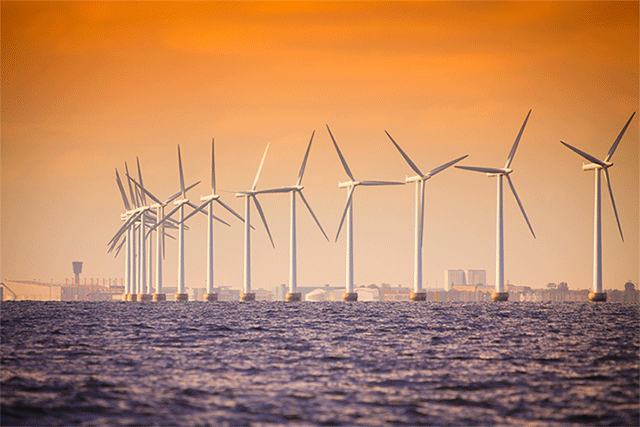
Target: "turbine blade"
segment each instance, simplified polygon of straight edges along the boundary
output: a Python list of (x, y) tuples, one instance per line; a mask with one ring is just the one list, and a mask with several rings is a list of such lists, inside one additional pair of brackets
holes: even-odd
[(611, 147), (604, 160), (604, 162), (609, 162), (614, 153), (619, 143), (622, 138), (635, 114), (635, 112), (634, 112), (629, 119), (616, 139)]
[(123, 246), (126, 242), (126, 240), (123, 240), (118, 246), (115, 253), (114, 258), (118, 258), (117, 257), (121, 250)]
[(244, 223), (244, 219), (239, 214), (226, 204), (219, 199), (216, 199), (216, 201), (220, 204), (232, 214), (237, 218)]
[[(165, 205), (171, 202), (181, 195), (182, 194), (181, 190), (173, 195), (168, 199), (164, 202), (164, 206)], [(193, 188), (201, 182), (202, 181), (197, 181), (197, 182), (185, 188), (185, 194), (191, 189)]]
[(273, 248), (275, 248), (275, 246), (269, 229), (266, 220), (264, 213), (260, 204), (257, 199), (257, 197), (253, 196), (252, 198), (254, 201), (257, 209), (264, 225), (270, 240)]
[(446, 169), (451, 166), (469, 156), (465, 155), (440, 166), (428, 172), (427, 176), (431, 177), (440, 172)]
[(330, 130), (328, 126), (329, 125), (326, 125), (334, 145), (336, 149), (344, 169), (352, 181), (356, 181), (348, 166)]
[(535, 240), (536, 237), (528, 218), (526, 214), (523, 206), (518, 196), (514, 186), (511, 179), (509, 175), (506, 175), (506, 177), (517, 202), (531, 232)]
[(510, 165), (512, 162), (517, 148), (522, 135), (532, 110), (530, 110), (526, 117), (524, 122), (511, 149), (510, 153), (509, 153), (507, 161), (505, 165), (505, 169), (510, 167)]
[(320, 229), (327, 241), (329, 241), (328, 237), (322, 227), (319, 221), (301, 191), (298, 193), (309, 211), (311, 215)]
[(591, 162), (599, 165), (603, 167), (604, 168), (606, 168), (606, 164), (593, 156), (564, 142), (560, 141), (565, 146)]
[[(206, 213), (199, 210), (199, 207), (190, 202), (185, 203), (192, 208), (196, 210), (206, 216), (207, 215)], [(183, 221), (184, 223), (184, 220)]]
[(311, 146), (315, 132), (315, 130), (314, 130), (311, 136), (311, 138), (307, 149), (299, 172), (298, 179), (296, 184), (298, 187), (301, 183), (306, 166), (307, 161)]
[(381, 181), (367, 180), (365, 181), (360, 181), (360, 185), (369, 186), (373, 186), (392, 185), (405, 185), (406, 183), (407, 182), (386, 181)]
[[(154, 196), (139, 183), (129, 176), (128, 178), (135, 184), (137, 188), (138, 188), (144, 193), (148, 195), (151, 199), (157, 203), (162, 204), (162, 202)], [(146, 201), (142, 200), (144, 201), (142, 202), (146, 204)]]
[[(137, 202), (130, 180), (126, 180), (128, 181), (130, 196), (131, 202), (136, 208), (140, 206)], [(128, 167), (127, 163), (125, 161), (125, 175), (129, 178), (129, 174)]]
[(275, 188), (262, 190), (254, 191), (250, 192), (253, 194), (257, 194), (278, 193), (284, 193), (296, 190), (298, 188), (294, 187), (283, 187), (279, 188)]
[(212, 153), (212, 157), (211, 176), (211, 182), (212, 194), (216, 194), (216, 190), (215, 171), (215, 159), (214, 142), (214, 138), (212, 138), (212, 150), (211, 148)]
[[(183, 224), (190, 217), (196, 213), (201, 212), (206, 216), (209, 215), (202, 210), (207, 204), (212, 202), (212, 200), (205, 202), (200, 206), (196, 206), (189, 202), (185, 203), (195, 209), (183, 219)], [(230, 226), (231, 225), (218, 217), (214, 215), (213, 214), (213, 219), (214, 219), (219, 222), (228, 226)]]
[(125, 222), (118, 230), (112, 238), (108, 243), (108, 245), (110, 245), (115, 241), (120, 238), (120, 237), (131, 225), (133, 223), (138, 219), (141, 214), (141, 212), (139, 212), (129, 217)]
[(494, 168), (481, 167), (467, 166), (455, 166), (455, 168), (467, 170), (484, 173), (495, 174), (502, 174), (506, 172), (502, 169)]
[(153, 226), (152, 226), (150, 231), (156, 229), (157, 227), (165, 222), (169, 221), (171, 216), (181, 207), (181, 204), (180, 204), (176, 206), (167, 214), (165, 214), (163, 218)]
[(385, 129), (385, 132), (395, 146), (401, 154), (412, 169), (421, 177), (423, 176), (422, 172), (419, 169), (415, 164), (409, 157), (400, 147)]
[[(142, 191), (144, 188), (143, 181), (139, 159), (138, 155), (137, 158), (136, 156), (138, 172), (139, 180), (140, 185), (139, 186)], [(141, 192), (141, 200), (143, 205), (146, 205), (146, 198), (144, 192)]]
[[(197, 213), (201, 211), (206, 207), (206, 205), (210, 203), (212, 201), (210, 200), (208, 201), (203, 203), (199, 206), (195, 207), (194, 210), (185, 217), (184, 216), (183, 222), (185, 222), (191, 217)], [(190, 202), (189, 205), (191, 206)]]
[(341, 219), (336, 235), (335, 240), (333, 241), (337, 241), (338, 238), (346, 216), (347, 211), (352, 201), (352, 198), (355, 187), (351, 186), (350, 188), (349, 186), (349, 191), (346, 204)]
[(122, 196), (125, 208), (127, 211), (131, 210), (131, 207), (128, 200), (126, 196), (126, 193), (123, 186), (120, 178), (118, 172), (117, 168), (116, 167), (116, 181), (120, 191), (121, 195)]
[(268, 143), (265, 149), (261, 162), (254, 180), (252, 187), (252, 192), (256, 188), (259, 177), (264, 163), (268, 149), (269, 149), (270, 143)]
[(179, 169), (180, 187), (183, 199), (184, 198), (186, 198), (186, 192), (184, 182), (184, 178), (182, 165), (180, 147), (178, 144), (178, 151)]
[(621, 227), (613, 194), (612, 189), (610, 182), (610, 178), (608, 173), (608, 169), (604, 168), (605, 176), (605, 177), (607, 184), (614, 212), (619, 230), (622, 241), (624, 242), (624, 239)]
[(230, 227), (230, 224), (218, 217), (214, 215), (213, 214), (213, 219), (214, 219), (223, 224)]

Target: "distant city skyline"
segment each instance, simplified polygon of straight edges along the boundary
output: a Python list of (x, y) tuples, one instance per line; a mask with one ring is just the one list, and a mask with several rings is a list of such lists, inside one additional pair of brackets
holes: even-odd
[[(146, 188), (163, 201), (178, 191), (176, 151), (180, 143), (186, 183), (203, 182), (188, 194), (197, 205), (210, 180), (212, 137), (216, 142), (216, 185), (222, 200), (242, 215), (244, 203), (231, 192), (250, 187), (266, 143), (271, 143), (257, 189), (288, 186), (297, 174), (312, 132), (316, 130), (304, 177), (305, 196), (328, 236), (335, 236), (345, 204), (345, 191), (337, 186), (346, 176), (325, 126), (329, 125), (355, 177), (403, 182), (410, 169), (383, 131), (387, 131), (418, 166), (438, 165), (467, 154), (461, 165), (502, 165), (527, 112), (532, 111), (513, 163), (513, 180), (537, 238), (533, 239), (511, 194), (504, 192), (505, 282), (535, 287), (566, 281), (570, 289), (590, 289), (593, 269), (593, 175), (581, 170), (581, 159), (561, 144), (560, 140), (603, 158), (630, 115), (638, 109), (639, 15), (637, 2), (445, 2), (406, 3), (32, 2), (2, 2), (2, 94), (0, 279), (56, 281), (72, 277), (71, 261), (83, 261), (83, 277), (124, 278), (123, 252), (115, 259), (106, 244), (122, 225), (120, 215), (125, 211), (113, 173), (139, 158)], [(495, 189), (492, 181), (451, 167), (425, 183), (423, 286), (444, 288), (442, 271), (460, 266), (486, 270), (487, 285), (495, 284)], [(399, 187), (360, 188), (354, 202), (354, 283), (413, 286), (414, 185)], [(639, 282), (639, 122), (637, 113), (616, 151), (610, 174), (624, 240), (623, 244), (608, 195), (602, 201), (604, 289), (623, 289), (626, 281)], [(289, 280), (289, 196), (276, 194), (261, 200), (276, 249), (254, 216), (252, 238), (252, 287), (270, 289)], [(309, 215), (298, 215), (297, 286), (344, 285), (345, 278), (344, 234), (328, 243)], [(215, 286), (243, 286), (243, 226), (227, 212), (216, 207), (215, 214), (231, 224), (215, 229)], [(206, 286), (207, 225), (203, 214), (189, 219), (185, 250), (185, 286), (189, 288)], [(177, 287), (177, 243), (167, 239), (163, 286)]]

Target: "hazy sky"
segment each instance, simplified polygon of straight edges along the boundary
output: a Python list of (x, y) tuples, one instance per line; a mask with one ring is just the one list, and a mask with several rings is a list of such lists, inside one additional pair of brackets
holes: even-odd
[[(123, 174), (125, 160), (131, 169), (139, 155), (146, 187), (163, 200), (178, 190), (177, 144), (181, 145), (186, 182), (204, 181), (188, 194), (197, 205), (202, 194), (209, 194), (210, 142), (215, 136), (218, 189), (241, 190), (250, 188), (267, 141), (272, 143), (257, 188), (293, 185), (312, 130), (317, 131), (304, 178), (305, 195), (332, 240), (328, 244), (300, 203), (298, 211), (298, 286), (345, 285), (345, 234), (333, 242), (347, 194), (336, 185), (347, 178), (326, 129), (328, 123), (356, 179), (402, 180), (413, 172), (383, 133), (386, 129), (424, 172), (466, 153), (465, 165), (502, 167), (528, 110), (533, 110), (512, 165), (512, 178), (538, 239), (533, 239), (512, 195), (505, 187), (505, 277), (510, 283), (538, 287), (565, 280), (574, 289), (592, 287), (594, 172), (582, 172), (582, 159), (559, 143), (561, 139), (602, 159), (631, 114), (638, 109), (639, 6), (637, 2), (378, 3), (66, 2), (2, 2), (1, 279), (59, 281), (72, 276), (72, 260), (84, 261), (83, 277), (124, 277), (124, 259), (107, 253), (107, 242), (120, 226), (124, 208), (115, 180), (115, 168)], [(486, 269), (489, 284), (495, 281), (495, 178), (452, 168), (427, 181), (424, 244), (424, 286), (443, 286), (443, 269)], [(413, 285), (414, 186), (356, 189), (354, 201), (355, 283)], [(605, 288), (623, 288), (626, 280), (639, 281), (639, 121), (636, 115), (615, 154), (610, 174), (625, 241), (621, 242), (608, 194), (603, 192), (603, 264)], [(277, 248), (273, 249), (254, 209), (253, 213), (253, 287), (269, 288), (288, 281), (289, 196), (275, 194), (260, 197)], [(216, 210), (232, 227), (216, 226), (216, 285), (242, 286), (243, 226), (229, 214)], [(186, 287), (205, 287), (206, 219), (200, 214), (191, 219), (186, 237)], [(165, 286), (177, 285), (177, 243), (169, 240), (165, 263)], [(242, 213), (243, 200), (224, 192), (223, 200)]]

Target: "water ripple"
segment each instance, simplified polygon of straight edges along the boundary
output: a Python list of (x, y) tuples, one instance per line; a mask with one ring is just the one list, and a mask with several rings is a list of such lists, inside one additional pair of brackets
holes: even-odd
[(281, 303), (107, 303), (3, 302), (1, 316), (1, 413), (3, 425), (294, 425), (307, 426), (330, 425), (637, 425), (639, 414), (639, 369), (640, 343), (638, 306), (621, 304), (543, 303), (437, 303), (415, 304), (392, 302), (347, 304), (338, 302), (285, 304)]

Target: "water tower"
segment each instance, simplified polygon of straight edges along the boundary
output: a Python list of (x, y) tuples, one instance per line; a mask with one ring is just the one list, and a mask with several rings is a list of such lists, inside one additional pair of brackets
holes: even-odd
[(79, 276), (82, 271), (83, 262), (79, 262), (75, 261), (77, 262), (72, 262), (73, 266), (73, 270), (75, 277), (75, 284), (76, 286), (80, 286)]

